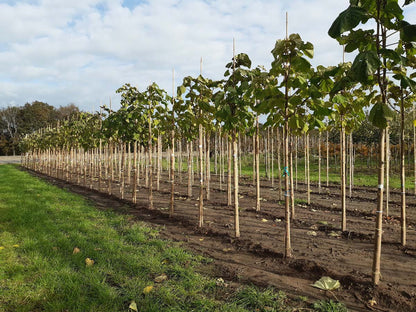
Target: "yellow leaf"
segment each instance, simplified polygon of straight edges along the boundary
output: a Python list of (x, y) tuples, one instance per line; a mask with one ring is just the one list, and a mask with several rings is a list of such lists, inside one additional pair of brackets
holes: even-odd
[(143, 289), (143, 294), (147, 294), (151, 292), (153, 288), (153, 286), (148, 286)]
[(89, 258), (86, 258), (85, 260), (86, 266), (93, 266), (94, 264), (94, 260)]
[(20, 245), (16, 244), (11, 247), (13, 247), (18, 248), (19, 246)]
[(76, 246), (73, 250), (73, 254), (76, 254), (80, 252), (80, 249), (77, 247)]
[(160, 283), (168, 279), (167, 275), (163, 273), (164, 274), (160, 274), (162, 275), (156, 277), (154, 280), (156, 283)]
[(134, 311), (138, 312), (138, 310), (137, 305), (135, 301), (132, 301), (129, 306), (129, 309)]
[(6, 248), (4, 246), (0, 246), (0, 250), (2, 250)]
[(261, 221), (264, 222), (268, 222), (268, 220), (263, 218)]
[(204, 239), (205, 238), (200, 238), (199, 241), (203, 241)]

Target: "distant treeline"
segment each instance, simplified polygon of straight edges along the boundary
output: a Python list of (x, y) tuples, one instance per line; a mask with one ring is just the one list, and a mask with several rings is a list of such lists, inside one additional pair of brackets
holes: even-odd
[(15, 155), (20, 153), (19, 148), (19, 140), (25, 135), (41, 128), (47, 127), (49, 125), (55, 125), (60, 120), (73, 117), (75, 115), (79, 114), (79, 109), (75, 104), (70, 104), (56, 108), (46, 103), (38, 101), (35, 101), (31, 103), (27, 103), (23, 106), (10, 106), (0, 110), (0, 155)]

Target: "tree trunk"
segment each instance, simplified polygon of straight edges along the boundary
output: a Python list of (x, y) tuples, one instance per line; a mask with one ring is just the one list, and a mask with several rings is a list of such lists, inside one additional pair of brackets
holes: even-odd
[(149, 167), (148, 173), (149, 177), (148, 178), (149, 183), (148, 192), (149, 209), (152, 210), (154, 209), (153, 200), (153, 165), (152, 167), (153, 161), (153, 156), (152, 154), (153, 150), (152, 129), (152, 120), (150, 114), (149, 116), (149, 120), (148, 124), (149, 124), (148, 132), (149, 136), (148, 141), (148, 169)]
[(342, 212), (341, 229), (342, 231), (346, 231), (347, 227), (346, 226), (346, 169), (345, 148), (346, 144), (345, 143), (345, 128), (343, 125), (343, 116), (341, 116), (341, 127), (340, 148), (341, 157), (340, 161), (341, 189), (341, 208)]
[(137, 154), (137, 141), (134, 142), (133, 153), (133, 172), (132, 191), (132, 201), (135, 205), (137, 202), (137, 189), (138, 171), (138, 166), (137, 159), (138, 161)]
[(254, 136), (255, 138), (255, 144), (254, 148), (255, 152), (255, 169), (256, 189), (256, 211), (260, 211), (260, 184), (259, 159), (259, 119), (257, 115), (256, 120), (256, 132)]
[(210, 175), (211, 177), (210, 170), (211, 170), (210, 163), (210, 135), (208, 131), (207, 130), (205, 135), (206, 147), (206, 152), (205, 156), (206, 164), (206, 176), (205, 174), (206, 182), (206, 198), (209, 202), (210, 198)]
[(385, 138), (386, 139), (385, 146), (386, 150), (385, 159), (386, 164), (385, 165), (386, 178), (385, 181), (386, 199), (386, 203), (385, 207), (386, 215), (387, 217), (389, 214), (389, 210), (390, 192), (389, 187), (390, 189), (390, 182), (389, 178), (390, 170), (390, 134), (389, 127), (386, 127), (386, 131)]
[(277, 136), (278, 140), (277, 147), (277, 153), (278, 171), (278, 183), (279, 187), (278, 194), (279, 197), (278, 198), (280, 201), (283, 200), (282, 188), (282, 179), (281, 160), (281, 150), (282, 142), (279, 129), (277, 129)]
[(198, 222), (199, 227), (202, 227), (204, 222), (203, 201), (203, 190), (204, 186), (203, 167), (203, 141), (202, 126), (200, 123), (199, 128), (199, 162), (200, 182), (199, 203), (199, 224)]
[(327, 129), (326, 134), (326, 186), (329, 187), (329, 132)]
[(375, 246), (373, 259), (372, 276), (373, 284), (378, 285), (380, 278), (381, 249), (382, 236), (383, 202), (383, 188), (384, 178), (385, 146), (385, 131), (382, 129), (380, 137), (380, 144), (379, 149), (380, 153), (379, 158), (378, 186), (377, 201), (376, 222), (375, 237)]
[(170, 180), (171, 186), (170, 205), (170, 211), (169, 216), (172, 217), (174, 213), (174, 202), (175, 178), (174, 174), (175, 164), (175, 153), (174, 155), (175, 148), (174, 150), (175, 144), (175, 132), (172, 128), (171, 133), (171, 146), (170, 165)]
[(192, 157), (192, 144), (189, 140), (187, 143), (188, 160), (187, 158), (188, 164), (188, 183), (187, 192), (188, 198), (191, 198), (192, 196)]
[(321, 194), (321, 134), (322, 136), (321, 131), (319, 131), (318, 142), (318, 193)]
[(294, 220), (295, 218), (295, 202), (294, 191), (294, 187), (293, 182), (294, 184), (293, 173), (293, 135), (290, 135), (289, 137), (290, 141), (289, 154), (290, 152), (289, 160), (290, 166), (289, 170), (290, 174), (289, 173), (290, 181), (290, 190), (291, 208), (291, 215), (290, 213), (291, 220)]
[[(289, 167), (289, 133), (288, 135), (289, 129), (288, 122), (286, 119), (285, 123), (284, 134), (284, 166), (285, 170), (284, 174), (285, 180), (285, 193), (284, 191), (285, 198), (285, 258), (290, 258), (292, 256), (290, 233), (291, 228), (290, 223), (291, 216), (290, 205), (290, 179), (288, 171)], [(286, 116), (287, 116), (288, 111), (287, 107), (285, 110)]]
[(233, 146), (234, 168), (234, 198), (235, 220), (235, 237), (240, 237), (239, 218), (239, 202), (238, 197), (239, 193), (238, 170), (238, 148), (237, 137), (237, 133), (234, 129), (233, 138)]
[(232, 143), (228, 136), (227, 135), (227, 139), (228, 159), (228, 165), (227, 170), (228, 168), (227, 185), (227, 205), (230, 206), (232, 205)]
[(310, 180), (310, 148), (309, 144), (310, 138), (309, 139), (309, 134), (310, 133), (306, 134), (306, 151), (307, 157), (306, 161), (307, 179), (307, 203), (309, 206), (311, 202), (310, 197), (311, 193)]
[[(400, 155), (401, 165), (400, 163), (401, 171), (401, 179), (400, 177), (401, 183), (401, 242), (402, 246), (406, 246), (406, 234), (407, 229), (406, 228), (406, 196), (405, 191), (406, 193), (405, 180), (405, 152), (404, 148), (405, 142), (404, 143), (405, 129), (405, 112), (403, 94), (401, 100), (401, 116), (400, 139)], [(388, 177), (388, 172), (387, 175)]]

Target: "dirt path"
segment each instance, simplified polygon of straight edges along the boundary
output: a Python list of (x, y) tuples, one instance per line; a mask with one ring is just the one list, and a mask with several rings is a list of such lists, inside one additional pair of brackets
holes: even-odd
[(3, 164), (20, 164), (21, 162), (21, 156), (0, 156), (0, 165)]
[[(292, 242), (294, 258), (284, 260), (284, 207), (276, 200), (278, 191), (267, 181), (262, 181), (262, 212), (255, 213), (255, 189), (251, 184), (251, 180), (242, 179), (240, 202), (241, 210), (240, 219), (241, 239), (233, 238), (233, 208), (226, 205), (225, 185), (220, 186), (213, 176), (210, 201), (205, 202), (205, 226), (201, 229), (197, 227), (197, 187), (192, 188), (195, 198), (186, 198), (186, 185), (176, 185), (175, 212), (174, 218), (169, 218), (168, 213), (170, 184), (161, 182), (160, 192), (155, 192), (155, 211), (147, 210), (147, 190), (141, 187), (137, 205), (127, 203), (132, 193), (126, 191), (127, 202), (116, 199), (119, 187), (116, 183), (112, 187), (114, 197), (61, 181), (46, 179), (60, 186), (87, 197), (102, 209), (115, 209), (133, 215), (138, 219), (161, 227), (161, 237), (183, 242), (189, 250), (203, 254), (215, 260), (210, 274), (235, 282), (248, 282), (263, 286), (271, 285), (286, 292), (293, 298), (306, 295), (309, 300), (336, 298), (346, 304), (350, 311), (416, 311), (416, 214), (415, 210), (416, 200), (413, 195), (408, 195), (408, 246), (400, 247), (399, 206), (399, 193), (391, 192), (390, 218), (385, 218), (382, 254), (382, 284), (375, 288), (371, 285), (371, 271), (375, 217), (375, 190), (363, 187), (355, 189), (352, 199), (348, 201), (348, 232), (339, 232), (340, 216), (339, 192), (337, 185), (323, 189), (320, 195), (313, 186), (310, 206), (303, 204), (296, 205), (296, 218), (292, 224)], [(324, 292), (312, 287), (312, 283), (325, 275), (340, 280), (342, 288), (333, 294)], [(297, 198), (306, 198), (305, 187), (300, 184), (296, 194)], [(371, 298), (378, 303), (374, 306), (368, 305)], [(166, 176), (162, 181), (169, 181)]]

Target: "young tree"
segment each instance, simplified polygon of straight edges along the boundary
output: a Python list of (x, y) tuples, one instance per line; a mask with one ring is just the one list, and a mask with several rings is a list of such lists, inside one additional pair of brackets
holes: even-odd
[[(375, 238), (375, 247), (373, 265), (373, 284), (378, 285), (380, 278), (380, 265), (382, 230), (383, 198), (385, 150), (385, 130), (392, 115), (388, 102), (387, 90), (388, 86), (388, 74), (389, 66), (397, 63), (398, 55), (387, 41), (396, 32), (400, 32), (401, 39), (406, 43), (414, 41), (416, 37), (416, 27), (404, 21), (403, 11), (400, 7), (397, 0), (350, 0), (350, 6), (338, 15), (328, 32), (331, 37), (337, 39), (341, 44), (345, 44), (345, 52), (358, 51), (349, 73), (337, 90), (342, 90), (344, 86), (356, 82), (366, 85), (375, 85), (377, 88), (371, 99), (373, 104), (369, 116), (372, 123), (380, 129), (378, 184)], [(374, 23), (367, 29), (356, 28), (361, 22), (364, 26), (370, 20)], [(414, 0), (405, 0), (404, 6), (414, 2)]]

